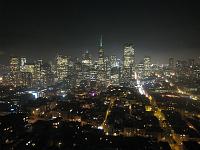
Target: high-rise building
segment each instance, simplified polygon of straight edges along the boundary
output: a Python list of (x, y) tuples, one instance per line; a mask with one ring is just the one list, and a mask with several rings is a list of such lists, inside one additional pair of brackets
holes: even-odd
[(109, 71), (108, 69), (109, 73), (109, 85), (115, 85), (115, 86), (119, 85), (119, 79), (120, 75), (119, 70), (120, 72), (119, 63), (119, 62), (116, 56), (114, 55), (113, 55), (109, 57)]
[(105, 71), (106, 77), (105, 75), (106, 81), (106, 85), (108, 85), (110, 81), (110, 77), (111, 73), (110, 75), (111, 71), (111, 65), (109, 57), (105, 57), (104, 61), (105, 67)]
[(93, 65), (92, 68), (90, 70), (90, 87), (92, 88), (96, 88), (97, 75), (97, 71), (94, 67)]
[(10, 80), (12, 85), (16, 86), (20, 84), (20, 63), (18, 58), (16, 57), (12, 57), (10, 60)]
[(56, 58), (56, 72), (58, 80), (59, 81), (63, 80), (63, 78), (67, 77), (68, 73), (68, 57), (66, 56), (58, 55)]
[(41, 86), (41, 80), (42, 76), (41, 67), (43, 63), (42, 59), (38, 59), (38, 60), (34, 62), (34, 68), (33, 81), (33, 85), (36, 86)]
[(20, 68), (20, 66), (19, 59), (16, 57), (12, 57), (10, 60), (10, 69), (11, 73), (14, 73), (19, 72)]
[(34, 73), (35, 69), (35, 65), (33, 64), (27, 63), (22, 66), (22, 63), (20, 67), (21, 79), (22, 82), (21, 85), (31, 87), (33, 84), (34, 79), (34, 75), (37, 76), (34, 74), (35, 72)]
[(54, 76), (52, 72), (51, 65), (48, 63), (43, 63), (41, 66), (41, 85), (45, 87), (51, 85), (55, 84), (54, 83)]
[(150, 69), (151, 63), (151, 58), (149, 56), (145, 56), (144, 59), (144, 76), (150, 76), (151, 72), (151, 67)]
[(24, 72), (23, 69), (24, 71), (24, 67), (26, 63), (26, 58), (24, 57), (23, 56), (20, 60), (20, 71), (23, 72)]
[(136, 66), (137, 76), (139, 77), (143, 77), (144, 75), (144, 63), (142, 62), (138, 63)]
[(110, 64), (111, 68), (116, 67), (118, 66), (117, 57), (115, 55), (111, 55), (113, 56), (110, 56)]
[(99, 45), (98, 56), (97, 72), (97, 85), (101, 87), (107, 86), (106, 85), (106, 75), (105, 62), (104, 51), (103, 47), (102, 36), (101, 36)]
[(21, 62), (20, 66), (24, 66), (26, 63), (26, 58), (24, 57), (21, 58)]
[(125, 45), (124, 43), (123, 52), (123, 61), (122, 76), (121, 81), (123, 84), (127, 84), (130, 83), (131, 80), (134, 79), (135, 71), (135, 52), (134, 45), (131, 43), (126, 43)]
[(100, 66), (104, 66), (104, 52), (103, 45), (102, 36), (101, 36), (99, 44), (98, 55), (98, 63)]
[(80, 58), (76, 58), (74, 65), (74, 72), (76, 76), (76, 87), (80, 86), (80, 83), (82, 79), (83, 81), (82, 68), (82, 62), (78, 59)]
[(87, 51), (83, 53), (82, 58), (82, 68), (83, 80), (88, 80), (89, 82), (90, 78), (90, 71), (92, 63), (92, 61), (91, 54)]
[(90, 53), (88, 52), (90, 51), (85, 51), (82, 55), (82, 64), (87, 66), (91, 66), (92, 64), (92, 57)]
[(67, 76), (70, 76), (68, 75), (73, 76), (74, 76), (75, 71), (74, 73), (75, 69), (74, 58), (73, 60), (71, 56), (70, 56), (66, 58), (68, 58), (68, 63), (67, 72)]

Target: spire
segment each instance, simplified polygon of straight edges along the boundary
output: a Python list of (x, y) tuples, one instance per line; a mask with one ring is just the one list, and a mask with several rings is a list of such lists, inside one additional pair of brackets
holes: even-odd
[(103, 47), (102, 36), (101, 34), (100, 39), (100, 47)]

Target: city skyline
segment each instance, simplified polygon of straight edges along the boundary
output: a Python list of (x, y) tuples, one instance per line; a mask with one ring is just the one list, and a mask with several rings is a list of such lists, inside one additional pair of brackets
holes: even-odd
[(196, 1), (190, 0), (90, 0), (42, 1), (10, 1), (2, 0), (0, 4), (0, 126), (0, 150), (7, 150), (69, 150), (97, 150), (148, 150), (200, 150), (200, 23), (200, 11)]
[[(88, 49), (84, 49), (80, 50), (77, 54), (68, 55), (71, 53), (68, 51), (66, 51), (63, 49), (52, 52), (50, 53), (52, 54), (51, 56), (45, 55), (47, 56), (39, 55), (38, 56), (28, 55), (26, 52), (22, 54), (14, 53), (6, 55), (6, 53), (2, 52), (0, 52), (0, 57), (5, 57), (0, 61), (1, 65), (9, 65), (9, 59), (13, 57), (23, 58), (27, 58), (29, 62), (33, 62), (36, 60), (41, 59), (45, 62), (55, 62), (57, 56), (60, 55), (66, 56), (74, 59), (79, 58), (81, 58), (84, 53), (86, 52), (90, 53), (92, 57), (92, 61), (98, 61), (98, 50), (100, 42), (104, 43), (103, 39), (101, 34), (98, 39), (96, 43), (96, 49), (93, 51)], [(153, 64), (164, 65), (170, 64), (169, 63), (169, 59), (173, 57), (174, 61), (180, 61), (184, 60), (185, 61), (189, 61), (190, 59), (194, 59), (195, 62), (198, 63), (200, 58), (200, 56), (198, 55), (191, 57), (190, 56), (186, 57), (182, 57), (181, 55), (177, 56), (173, 55), (166, 56), (164, 60), (161, 60), (161, 58), (155, 58), (155, 54), (149, 53), (149, 55), (145, 54), (144, 55), (138, 54), (140, 51), (138, 52), (137, 46), (135, 46), (134, 42), (130, 42), (130, 43), (134, 45), (136, 53), (135, 56), (135, 63), (138, 64), (143, 63), (145, 57), (150, 57)], [(104, 57), (106, 57), (115, 56), (122, 61), (123, 59), (123, 46), (129, 42), (124, 42), (120, 47), (121, 47), (121, 50), (119, 50), (119, 53), (114, 53), (108, 54), (108, 53), (105, 48), (104, 44), (103, 45), (104, 53)]]
[(169, 57), (174, 57), (180, 59), (187, 59), (192, 58), (197, 59), (199, 54), (198, 51), (200, 47), (199, 42), (199, 19), (200, 14), (195, 3), (187, 1), (177, 1), (169, 3), (156, 1), (146, 2), (145, 3), (136, 1), (116, 2), (109, 1), (109, 2), (102, 1), (98, 3), (89, 1), (81, 2), (82, 1), (59, 3), (54, 4), (50, 2), (46, 3), (42, 2), (38, 3), (27, 3), (18, 2), (8, 3), (4, 1), (1, 6), (1, 12), (2, 23), (0, 26), (0, 53), (1, 63), (5, 64), (10, 55), (17, 55), (36, 58), (40, 57), (49, 60), (56, 57), (54, 56), (58, 53), (71, 56), (81, 55), (80, 51), (88, 50), (91, 54), (97, 58), (98, 47), (98, 39), (102, 33), (103, 37), (105, 55), (111, 55), (115, 54), (119, 59), (122, 54), (123, 44), (127, 42), (133, 42), (136, 48), (136, 62), (140, 62), (144, 56), (151, 56), (154, 63), (167, 63)]

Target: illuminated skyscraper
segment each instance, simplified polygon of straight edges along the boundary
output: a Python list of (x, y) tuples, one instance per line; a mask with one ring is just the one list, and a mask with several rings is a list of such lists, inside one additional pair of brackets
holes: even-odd
[(74, 65), (75, 63), (74, 68), (74, 72), (76, 76), (76, 86), (78, 87), (80, 84), (81, 80), (83, 80), (82, 69), (82, 62), (78, 59), (80, 58), (76, 58), (75, 62)]
[(111, 68), (119, 66), (118, 62), (117, 61), (117, 57), (115, 55), (111, 55), (113, 56), (110, 56), (110, 62)]
[(94, 67), (93, 65), (92, 68), (90, 70), (90, 87), (92, 88), (96, 88), (97, 72), (97, 71)]
[(82, 58), (82, 64), (86, 66), (91, 66), (92, 64), (92, 57), (90, 53), (88, 52), (90, 51), (85, 51), (85, 53), (83, 53)]
[(14, 73), (19, 72), (20, 68), (19, 69), (20, 65), (19, 60), (17, 57), (12, 57), (10, 60), (10, 69), (11, 73)]
[(98, 63), (100, 66), (104, 67), (104, 51), (103, 47), (102, 36), (101, 36), (99, 44), (98, 57)]
[(21, 59), (21, 64), (19, 65), (24, 66), (26, 63), (26, 59), (27, 58), (23, 57)]
[(58, 81), (64, 80), (62, 79), (66, 77), (67, 77), (68, 73), (68, 58), (69, 57), (65, 56), (58, 55), (56, 58), (56, 70)]
[(41, 67), (41, 85), (45, 87), (51, 85), (55, 84), (54, 83), (54, 76), (52, 72), (51, 65), (48, 63), (43, 63)]
[(144, 76), (150, 76), (151, 71), (151, 67), (150, 69), (151, 65), (150, 67), (151, 63), (151, 58), (149, 56), (145, 56), (144, 59)]
[(143, 77), (144, 75), (144, 64), (145, 63), (141, 62), (136, 65), (137, 75), (139, 77)]
[(125, 45), (124, 43), (123, 52), (123, 61), (122, 76), (121, 81), (123, 84), (130, 83), (131, 80), (134, 79), (135, 69), (135, 52), (134, 45), (131, 43), (126, 43)]
[(22, 81), (21, 85), (31, 87), (33, 85), (33, 81), (37, 81), (35, 80), (34, 79), (34, 74), (36, 77), (35, 69), (35, 65), (33, 64), (29, 64), (27, 63), (22, 66), (22, 63), (20, 67), (21, 77), (21, 83)]
[(19, 78), (20, 74), (20, 63), (18, 58), (16, 57), (12, 57), (10, 60), (10, 78), (11, 84), (15, 86), (19, 85), (20, 81), (19, 79), (21, 78)]
[(108, 85), (110, 83), (110, 79), (111, 67), (110, 58), (109, 57), (105, 57), (104, 61), (105, 67), (105, 72), (106, 76), (105, 74), (106, 81), (106, 85)]
[(25, 64), (26, 64), (26, 58), (24, 57), (23, 56), (20, 60), (20, 71), (22, 71), (23, 72)]
[(89, 83), (90, 81), (90, 71), (92, 63), (92, 59), (91, 54), (87, 51), (85, 51), (82, 55), (82, 70), (83, 80), (88, 80)]
[(41, 75), (42, 77), (41, 71), (41, 67), (43, 63), (42, 59), (38, 59), (38, 60), (34, 62), (34, 69), (33, 80), (34, 84), (33, 82), (34, 86), (41, 86)]
[(119, 72), (120, 70), (119, 65), (119, 61), (118, 61), (116, 56), (114, 55), (113, 55), (109, 57), (109, 67), (106, 68), (108, 68), (107, 71), (109, 73), (107, 73), (109, 76), (109, 85), (117, 85), (115, 86), (119, 85), (119, 74), (120, 76)]
[(105, 64), (104, 51), (103, 47), (102, 36), (101, 36), (99, 45), (98, 56), (98, 60), (97, 75), (97, 85), (103, 87), (101, 86), (106, 86), (106, 75)]

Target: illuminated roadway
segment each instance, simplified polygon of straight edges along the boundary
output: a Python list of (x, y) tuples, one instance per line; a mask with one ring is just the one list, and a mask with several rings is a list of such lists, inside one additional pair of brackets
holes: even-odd
[[(163, 138), (159, 140), (164, 141), (168, 142), (172, 150), (181, 150), (183, 149), (182, 144), (182, 140), (176, 136), (175, 135), (174, 131), (169, 123), (166, 119), (164, 114), (163, 114), (161, 110), (157, 105), (155, 99), (145, 91), (139, 79), (137, 78), (136, 77), (137, 82), (137, 86), (136, 87), (141, 95), (144, 95), (149, 99), (151, 107), (152, 107), (152, 111), (154, 112), (154, 116), (159, 120), (160, 126), (163, 129), (164, 133), (164, 138)], [(111, 111), (112, 108), (114, 103), (117, 98), (118, 97), (112, 96), (109, 97), (110, 101), (108, 108), (106, 112), (104, 120), (102, 124), (99, 128), (104, 130), (104, 131), (107, 135), (109, 134), (109, 130), (107, 122), (108, 116), (110, 115)]]
[(170, 81), (168, 80), (170, 79), (166, 79), (164, 76), (160, 77), (162, 76), (158, 74), (155, 75), (159, 78), (162, 78), (165, 80), (165, 82), (170, 84), (170, 86), (175, 86), (177, 90), (178, 95), (179, 94), (186, 95), (190, 97), (190, 99), (195, 100), (199, 100), (200, 99), (199, 96), (195, 95), (180, 89), (179, 87)]
[(117, 98), (118, 97), (111, 96), (109, 97), (110, 101), (107, 111), (106, 110), (106, 114), (104, 120), (100, 128), (99, 126), (99, 128), (104, 130), (104, 133), (105, 131), (108, 135), (109, 134), (108, 129), (108, 128), (107, 124), (108, 126), (107, 121), (109, 114), (110, 116), (111, 110), (112, 108), (114, 103)]
[(145, 91), (140, 81), (137, 76), (136, 74), (137, 85), (136, 87), (141, 95), (145, 95), (149, 100), (152, 107), (152, 111), (154, 112), (154, 116), (159, 120), (160, 126), (163, 130), (164, 132), (164, 138), (163, 140), (168, 142), (172, 150), (179, 150), (183, 149), (182, 144), (182, 143), (181, 139), (177, 137), (175, 139), (174, 136), (175, 138), (174, 134), (175, 135), (173, 130), (171, 126), (167, 120), (166, 120), (165, 116), (162, 112), (160, 108), (158, 107), (154, 98)]

